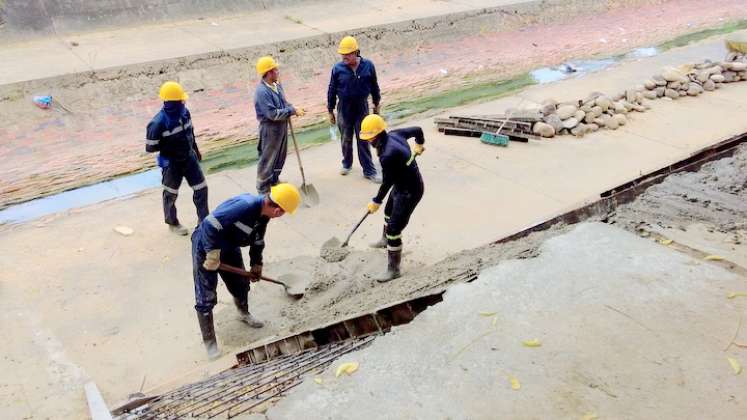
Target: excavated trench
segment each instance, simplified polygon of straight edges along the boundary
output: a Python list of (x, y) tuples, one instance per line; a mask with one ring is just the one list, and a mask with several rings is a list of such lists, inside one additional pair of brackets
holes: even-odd
[[(427, 308), (440, 302), (446, 289), (455, 282), (471, 282), (477, 278), (481, 269), (498, 264), (501, 260), (536, 257), (540, 243), (551, 237), (567, 231), (570, 225), (589, 220), (600, 220), (649, 237), (648, 231), (656, 227), (686, 229), (694, 223), (700, 223), (715, 231), (733, 235), (734, 245), (740, 245), (747, 226), (747, 132), (702, 150), (686, 159), (602, 193), (598, 200), (479, 248), (462, 252), (393, 283), (386, 297), (373, 293), (360, 282), (354, 285), (355, 261), (364, 261), (365, 255), (352, 254), (347, 265), (332, 269), (318, 257), (294, 263), (311, 267), (314, 279), (306, 295), (293, 312), (287, 311), (284, 316), (304, 315), (291, 330), (302, 332), (254, 345), (236, 354), (237, 362), (234, 367), (200, 382), (189, 384), (163, 395), (141, 396), (114, 410), (120, 419), (141, 418), (175, 418), (187, 416), (231, 418), (249, 412), (262, 412), (305, 379), (324, 370), (340, 356), (364, 347), (377, 337), (388, 332), (392, 327), (408, 323)], [(346, 293), (337, 293), (314, 313), (309, 305), (311, 300), (319, 301), (320, 295), (340, 287), (351, 289)], [(712, 262), (747, 278), (747, 270), (732, 261), (722, 259)], [(691, 254), (698, 250), (682, 245), (671, 249)]]

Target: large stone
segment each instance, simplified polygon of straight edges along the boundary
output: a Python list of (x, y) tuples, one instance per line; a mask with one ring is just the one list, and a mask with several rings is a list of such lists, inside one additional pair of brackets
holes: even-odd
[(534, 133), (542, 137), (549, 138), (554, 137), (555, 133), (555, 129), (552, 125), (542, 122), (537, 122), (534, 124), (533, 131)]
[(681, 82), (677, 81), (673, 82), (668, 83), (667, 87), (674, 90), (679, 90), (682, 86)]
[(591, 111), (589, 112), (587, 112), (584, 117), (583, 122), (589, 124), (594, 122), (594, 120), (598, 117)]
[(617, 114), (611, 118), (620, 126), (622, 126), (626, 124), (627, 122), (627, 118), (625, 115), (621, 114)]
[(600, 126), (595, 123), (589, 123), (588, 126), (592, 132), (595, 132), (599, 130)]
[(726, 71), (722, 73), (722, 74), (724, 78), (724, 82), (726, 83), (730, 83), (736, 81), (736, 73), (732, 71)]
[(573, 117), (577, 110), (577, 107), (573, 105), (563, 105), (558, 107), (557, 111), (557, 115), (563, 120)]
[(580, 107), (580, 110), (586, 113), (590, 112), (592, 108), (592, 104), (590, 103), (586, 103)]
[(656, 96), (660, 98), (665, 96), (665, 94), (666, 88), (663, 86), (658, 86), (655, 91), (656, 91)]
[(648, 90), (654, 90), (656, 87), (657, 86), (655, 81), (650, 79), (645, 81), (644, 82), (644, 87)]
[(644, 105), (636, 104), (635, 106), (634, 104), (633, 110), (637, 112), (644, 112), (649, 109), (648, 107)]
[(563, 127), (567, 129), (571, 129), (578, 125), (579, 124), (579, 120), (573, 117), (572, 117), (565, 120), (563, 120)]
[(688, 89), (687, 94), (687, 95), (692, 96), (696, 96), (700, 95), (704, 91), (702, 86), (696, 83), (691, 83)]
[(609, 98), (605, 96), (598, 97), (595, 101), (596, 106), (602, 107), (601, 108), (604, 113), (605, 112), (609, 109), (612, 104), (612, 102)]
[(603, 110), (601, 106), (595, 105), (596, 106), (592, 107), (591, 112), (594, 116), (594, 117), (598, 117), (603, 114), (604, 111)]
[(710, 76), (710, 80), (716, 83), (722, 83), (725, 81), (725, 77), (721, 74), (714, 74)]
[(588, 131), (586, 130), (590, 131), (585, 124), (578, 124), (577, 126), (571, 129), (571, 134), (572, 134), (577, 137), (583, 137)]
[(747, 63), (739, 62), (730, 62), (732, 63), (727, 63), (727, 68), (732, 71), (738, 72), (747, 70)]
[(652, 78), (653, 80), (657, 86), (666, 86), (667, 82), (667, 80), (661, 75), (656, 75)]
[(707, 80), (703, 85), (703, 89), (706, 91), (711, 91), (715, 90), (715, 87), (716, 83), (712, 80)]
[(680, 96), (678, 91), (673, 89), (666, 89), (665, 94), (665, 96), (672, 99), (676, 99)]
[(577, 110), (574, 115), (574, 116), (577, 120), (582, 121), (585, 117), (586, 113), (582, 110)]
[(680, 81), (683, 77), (683, 73), (682, 75), (679, 71), (669, 68), (671, 69), (666, 69), (662, 72), (662, 76), (667, 82), (671, 82)]
[(636, 97), (637, 91), (633, 89), (627, 89), (625, 93), (626, 100), (629, 102), (634, 102), (636, 101)]
[(554, 128), (556, 134), (560, 132), (563, 128), (563, 124), (562, 121), (559, 116), (555, 113), (549, 115), (544, 117), (543, 120), (546, 123), (550, 125)]
[(629, 111), (628, 110), (623, 103), (624, 102), (618, 101), (613, 104), (614, 113), (617, 114), (623, 113), (627, 113)]
[(696, 75), (696, 80), (701, 83), (705, 83), (709, 78), (710, 77), (710, 73), (706, 71), (699, 71)]
[(547, 115), (554, 114), (556, 111), (557, 107), (557, 103), (555, 100), (551, 99), (547, 99), (542, 102), (541, 107), (541, 111), (542, 115)]
[(654, 90), (651, 90), (644, 92), (643, 95), (646, 99), (653, 100), (657, 98), (657, 92)]
[(610, 129), (615, 130), (618, 128), (619, 128), (619, 122), (613, 117), (606, 122), (606, 128)]

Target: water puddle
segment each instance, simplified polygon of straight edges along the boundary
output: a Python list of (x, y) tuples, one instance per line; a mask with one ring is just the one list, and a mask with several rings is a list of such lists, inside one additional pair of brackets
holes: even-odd
[(651, 57), (658, 55), (660, 50), (654, 47), (644, 47), (635, 49), (624, 55), (608, 58), (593, 60), (579, 60), (569, 61), (557, 67), (547, 67), (534, 70), (530, 72), (531, 77), (539, 84), (551, 83), (573, 77), (577, 77), (606, 69), (615, 64), (627, 59), (631, 59)]
[(160, 185), (161, 179), (160, 171), (156, 169), (111, 180), (38, 199), (12, 206), (0, 211), (0, 224), (24, 222), (54, 213), (118, 198), (123, 198), (152, 187)]

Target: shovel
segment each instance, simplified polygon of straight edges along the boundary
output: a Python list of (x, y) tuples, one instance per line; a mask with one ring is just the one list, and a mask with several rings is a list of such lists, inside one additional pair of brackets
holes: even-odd
[(320, 201), (319, 196), (315, 188), (312, 184), (307, 184), (306, 181), (304, 171), (301, 160), (297, 140), (290, 119), (288, 119), (288, 124), (295, 150), (302, 178), (302, 184), (300, 190), (303, 200), (304, 205), (310, 207), (318, 205)]
[[(296, 299), (300, 299), (304, 296), (305, 290), (300, 290), (283, 282), (269, 278), (264, 276), (260, 276), (260, 279), (266, 281), (280, 285), (282, 285), (287, 295)], [(220, 263), (219, 269), (224, 271), (240, 275), (247, 278), (252, 278), (253, 276), (251, 273), (243, 269), (222, 263)]]
[(354, 233), (360, 226), (370, 213), (367, 210), (364, 215), (351, 231), (344, 242), (340, 245), (339, 239), (335, 237), (331, 238), (324, 243), (320, 251), (320, 255), (326, 262), (339, 262), (346, 258), (350, 252), (347, 248), (349, 241)]

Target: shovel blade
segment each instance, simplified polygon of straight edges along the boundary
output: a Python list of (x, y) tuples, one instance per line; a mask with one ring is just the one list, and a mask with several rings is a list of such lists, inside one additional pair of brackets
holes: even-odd
[(300, 190), (303, 199), (303, 203), (306, 207), (310, 207), (317, 206), (320, 202), (319, 194), (315, 188), (312, 184), (302, 184)]
[(285, 284), (285, 291), (289, 296), (298, 299), (303, 298), (305, 291), (309, 284), (309, 280), (307, 276), (303, 276), (293, 273), (282, 274), (277, 280)]

